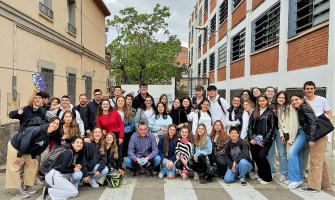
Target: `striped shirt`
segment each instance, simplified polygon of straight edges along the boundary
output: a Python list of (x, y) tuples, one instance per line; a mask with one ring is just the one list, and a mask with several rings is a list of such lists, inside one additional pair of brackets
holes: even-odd
[(128, 154), (129, 158), (133, 160), (135, 163), (137, 158), (148, 157), (150, 158), (150, 160), (157, 156), (159, 152), (156, 140), (154, 135), (150, 132), (149, 132), (143, 137), (137, 132), (132, 135), (132, 136), (130, 140), (128, 150)]
[(186, 145), (185, 143), (181, 141), (181, 137), (180, 139), (179, 137), (176, 146), (175, 155), (176, 153), (176, 160), (179, 160), (180, 156), (184, 156), (184, 159), (187, 161), (192, 157), (194, 153), (194, 149), (193, 145), (189, 140)]

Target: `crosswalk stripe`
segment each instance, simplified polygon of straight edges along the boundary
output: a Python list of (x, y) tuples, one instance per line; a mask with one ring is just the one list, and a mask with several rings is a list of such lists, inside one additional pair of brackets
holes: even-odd
[(189, 181), (191, 180), (184, 181), (180, 178), (178, 177), (177, 179), (171, 180), (170, 180), (166, 178), (164, 180), (164, 196), (165, 200), (176, 200), (181, 199), (192, 200), (196, 200), (198, 199), (191, 182)]
[(268, 199), (264, 196), (254, 188), (251, 184), (247, 183), (247, 186), (242, 186), (239, 182), (238, 180), (233, 183), (229, 184), (226, 184), (223, 179), (217, 178), (216, 179), (220, 184), (227, 192), (231, 197), (233, 199), (253, 200), (255, 199), (260, 200), (266, 200)]
[(121, 184), (120, 187), (114, 188), (107, 186), (103, 193), (101, 195), (99, 199), (100, 200), (114, 200), (122, 198), (124, 200), (131, 200), (137, 182), (137, 178), (133, 178), (128, 176), (125, 176), (124, 179)]

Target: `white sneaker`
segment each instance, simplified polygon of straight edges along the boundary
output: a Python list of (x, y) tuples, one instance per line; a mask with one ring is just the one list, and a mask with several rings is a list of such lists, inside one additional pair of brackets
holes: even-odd
[(277, 172), (273, 173), (270, 174), (272, 174), (272, 178), (274, 178), (276, 176)]
[(99, 186), (99, 185), (96, 181), (94, 177), (93, 180), (90, 176), (89, 180), (89, 184), (94, 188), (98, 188)]
[(78, 188), (80, 181), (75, 182), (77, 183), (73, 183), (73, 184), (76, 188), (78, 191)]
[(35, 194), (37, 192), (31, 188), (31, 186), (24, 185), (23, 188), (23, 190), (27, 193), (31, 194)]
[(248, 174), (250, 179), (255, 180), (256, 178), (254, 172), (249, 172)]
[(29, 196), (21, 187), (17, 189), (18, 194), (16, 196), (20, 198), (28, 198)]
[(254, 175), (256, 179), (260, 178), (257, 172), (254, 172)]
[(281, 175), (281, 178), (280, 176), (279, 181), (283, 182), (284, 181), (287, 179), (286, 175)]
[(263, 180), (261, 178), (257, 178), (257, 182), (258, 180), (259, 182)]
[(164, 175), (161, 171), (158, 175), (159, 178), (163, 178), (164, 176)]
[(303, 182), (304, 181), (299, 181), (301, 182), (292, 182), (288, 185), (288, 189), (291, 189), (289, 190), (295, 189), (300, 186)]
[(273, 182), (274, 181), (269, 182), (263, 181), (264, 180), (260, 181), (260, 184), (269, 184)]
[(285, 179), (284, 184), (288, 185), (293, 181), (287, 180), (286, 180)]
[(40, 178), (38, 177), (36, 177), (35, 182), (36, 185), (44, 185), (44, 184)]
[(199, 180), (199, 177), (197, 172), (194, 172), (194, 180)]

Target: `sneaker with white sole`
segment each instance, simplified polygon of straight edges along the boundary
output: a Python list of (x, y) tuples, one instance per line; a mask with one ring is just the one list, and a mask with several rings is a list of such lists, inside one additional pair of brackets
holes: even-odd
[(273, 173), (271, 173), (273, 179), (276, 175), (277, 173), (277, 172)]
[(287, 180), (286, 180), (285, 179), (284, 184), (288, 185), (293, 181)]
[(44, 185), (44, 184), (41, 179), (42, 178), (36, 177), (35, 182), (36, 185)]
[(78, 190), (79, 185), (80, 181), (75, 182), (77, 183), (73, 183), (73, 184), (76, 188)]
[(260, 181), (260, 184), (269, 184), (273, 182), (274, 181), (269, 182), (263, 181), (264, 180)]
[(240, 178), (240, 183), (242, 186), (246, 186), (247, 185), (247, 181), (246, 183), (245, 178)]
[(31, 186), (24, 185), (23, 188), (25, 192), (30, 194), (34, 194), (37, 192), (31, 188)]
[(94, 188), (98, 188), (99, 186), (99, 185), (95, 179), (96, 178), (91, 179), (93, 178), (89, 178), (89, 184)]
[(249, 172), (248, 174), (250, 179), (255, 180), (256, 178), (254, 172)]
[(159, 178), (163, 178), (164, 176), (164, 175), (161, 171), (158, 175)]
[(21, 187), (17, 189), (17, 193), (18, 192), (16, 196), (20, 198), (29, 198), (29, 196)]
[(199, 180), (199, 176), (197, 172), (194, 172), (194, 180)]
[(319, 191), (308, 187), (304, 187), (300, 189), (299, 190), (299, 191), (311, 193), (316, 193)]
[(300, 186), (303, 182), (304, 181), (299, 181), (301, 182), (292, 182), (288, 185), (288, 189), (292, 190), (295, 189)]
[(285, 175), (281, 175), (281, 178), (280, 176), (279, 181), (284, 182), (287, 178), (287, 176)]
[(82, 179), (79, 181), (79, 185), (77, 186), (83, 186), (84, 184), (83, 180)]
[(254, 172), (254, 175), (256, 179), (260, 178), (257, 172)]
[(257, 178), (257, 182), (258, 180), (259, 182), (263, 180), (261, 178)]
[(42, 200), (47, 200), (49, 196), (48, 189), (50, 188), (44, 187), (42, 193), (42, 198), (41, 196)]

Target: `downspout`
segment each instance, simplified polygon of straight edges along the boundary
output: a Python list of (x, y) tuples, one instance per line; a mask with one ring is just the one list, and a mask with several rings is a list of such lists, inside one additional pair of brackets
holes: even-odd
[(82, 44), (82, 14), (83, 16), (82, 7), (82, 1), (84, 0), (81, 0), (81, 46), (83, 47), (83, 51), (81, 55), (81, 76), (84, 77), (83, 74), (83, 70), (82, 72), (83, 68), (83, 61), (84, 47)]

